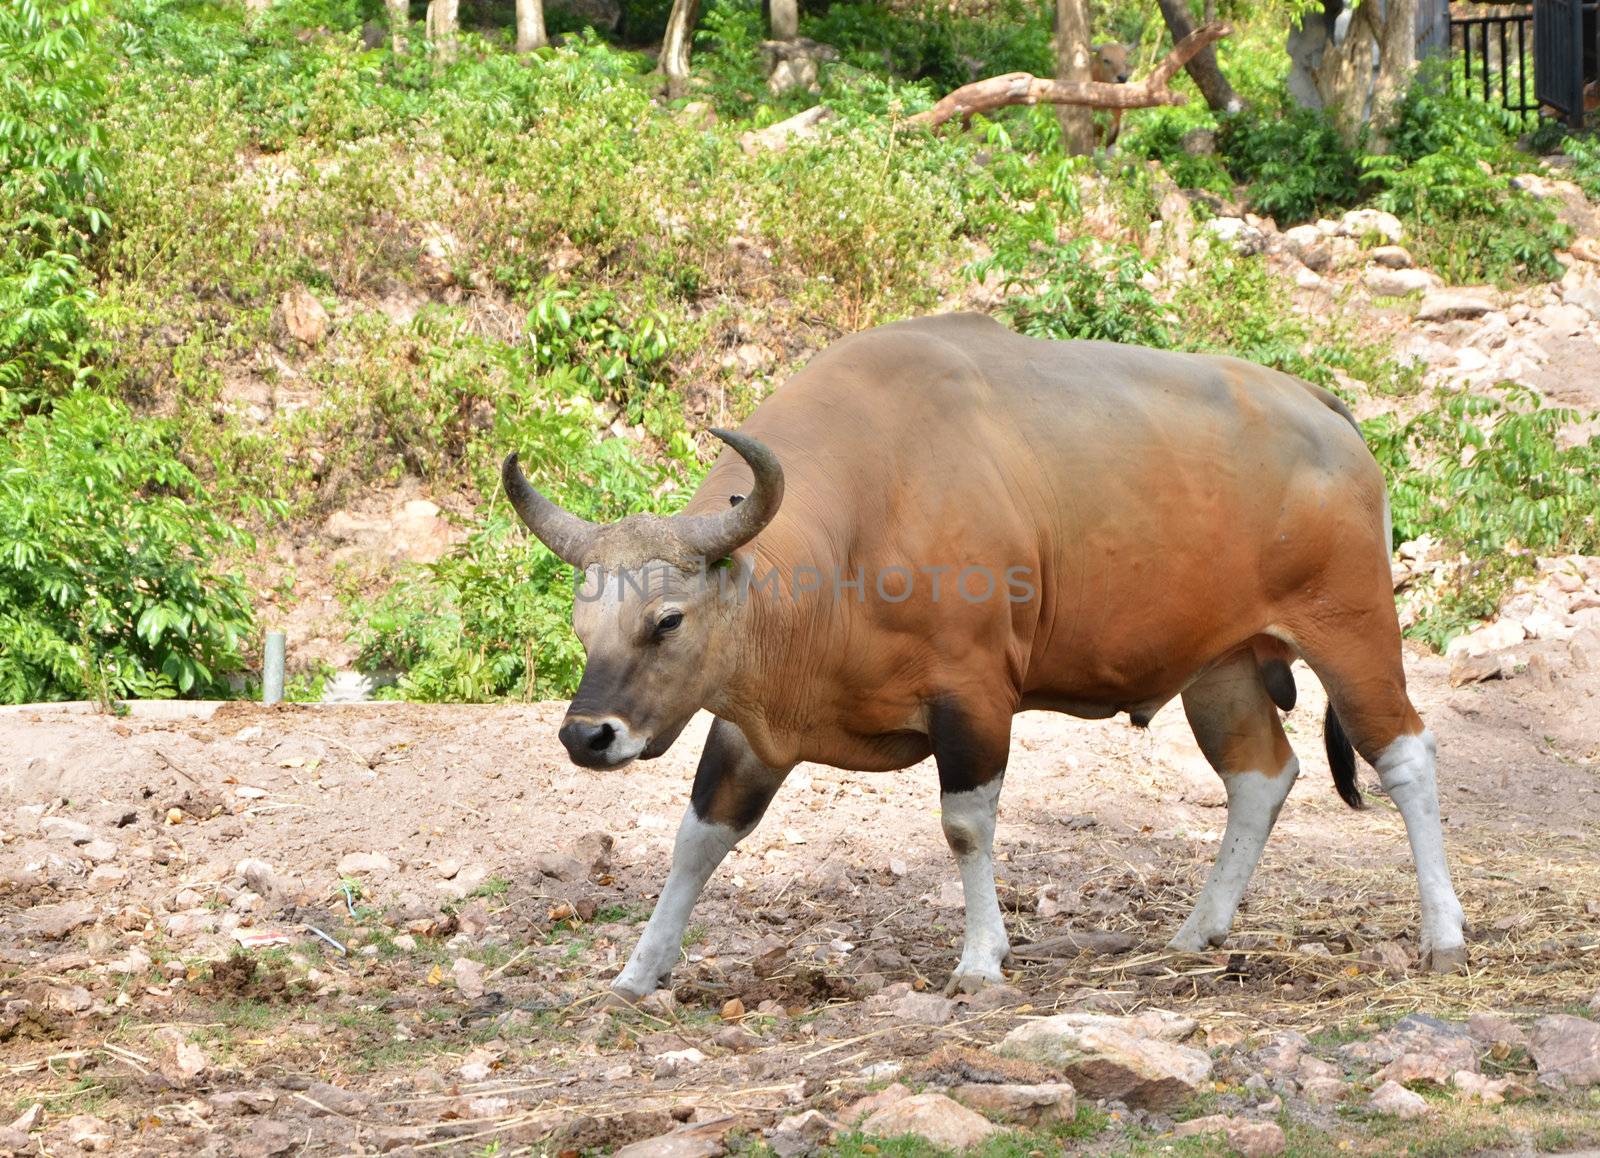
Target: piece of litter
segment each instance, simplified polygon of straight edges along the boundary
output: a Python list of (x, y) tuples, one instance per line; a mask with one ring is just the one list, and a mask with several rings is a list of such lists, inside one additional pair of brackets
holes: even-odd
[(302, 928), (312, 933), (335, 948), (342, 955), (348, 955), (348, 949), (341, 943), (333, 937), (312, 925), (304, 924)]
[(287, 930), (244, 928), (236, 928), (233, 932), (233, 937), (243, 948), (259, 948), (277, 945), (293, 944), (296, 939), (295, 935)]

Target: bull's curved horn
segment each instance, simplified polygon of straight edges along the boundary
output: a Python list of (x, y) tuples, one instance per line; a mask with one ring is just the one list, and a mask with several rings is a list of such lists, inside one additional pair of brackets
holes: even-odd
[(519, 466), (517, 453), (511, 452), (504, 461), (502, 468), (502, 482), (513, 507), (528, 529), (553, 553), (572, 566), (582, 567), (587, 564), (587, 549), (600, 527), (566, 511), (548, 499), (528, 482)]
[(736, 451), (752, 469), (755, 481), (748, 497), (721, 513), (713, 515), (680, 516), (673, 520), (680, 540), (691, 552), (710, 560), (721, 559), (749, 541), (767, 525), (778, 511), (784, 492), (784, 475), (777, 458), (769, 448), (755, 438), (736, 432), (713, 428), (710, 432)]

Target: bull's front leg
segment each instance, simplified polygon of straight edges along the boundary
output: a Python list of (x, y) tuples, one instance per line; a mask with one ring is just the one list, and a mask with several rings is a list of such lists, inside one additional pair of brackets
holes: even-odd
[(998, 803), (1008, 754), (1010, 713), (980, 715), (947, 699), (929, 706), (929, 734), (940, 777), (942, 827), (962, 877), (965, 914), (965, 930), (962, 956), (946, 988), (946, 993), (971, 992), (1004, 980), (1002, 965), (1011, 952), (995, 886), (992, 850)]
[(689, 806), (678, 831), (669, 876), (643, 934), (623, 971), (611, 985), (614, 993), (633, 1001), (667, 986), (681, 952), (682, 941), (692, 910), (709, 878), (733, 847), (755, 828), (789, 770), (771, 768), (757, 759), (739, 728), (719, 719), (713, 723), (698, 767)]

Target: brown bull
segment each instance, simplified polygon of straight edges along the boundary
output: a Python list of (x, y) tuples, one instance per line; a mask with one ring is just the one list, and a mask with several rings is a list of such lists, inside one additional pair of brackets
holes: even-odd
[(1125, 712), (1139, 723), (1179, 696), (1201, 750), (1226, 783), (1229, 813), (1215, 868), (1172, 945), (1194, 951), (1222, 941), (1298, 767), (1277, 714), (1293, 700), (1286, 660), (1303, 658), (1329, 691), (1328, 752), (1342, 796), (1359, 805), (1351, 746), (1373, 765), (1406, 823), (1421, 888), (1423, 958), (1440, 969), (1463, 959), (1462, 916), (1445, 864), (1435, 786), (1433, 742), (1407, 697), (1390, 582), (1384, 481), (1346, 409), (1326, 391), (1238, 359), (1019, 337), (981, 315), (950, 315), (893, 324), (836, 343), (763, 403), (736, 434), (683, 514), (592, 526), (546, 501), (508, 457), (502, 477), (528, 528), (583, 575), (573, 616), (589, 665), (559, 734), (576, 764), (606, 769), (662, 754), (699, 709), (715, 714), (661, 899), (615, 990), (635, 997), (667, 983), (692, 906), (716, 865), (756, 824), (789, 770), (802, 760), (870, 772), (900, 769), (933, 755), (940, 779), (943, 830), (960, 866), (966, 905), (965, 946), (951, 988), (998, 981), (1009, 948), (993, 881), (991, 845), (1013, 714), (1037, 708), (1097, 719)]

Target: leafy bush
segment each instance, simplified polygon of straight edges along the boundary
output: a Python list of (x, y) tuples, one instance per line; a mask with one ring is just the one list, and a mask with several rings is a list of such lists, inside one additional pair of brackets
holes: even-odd
[(177, 457), (177, 448), (160, 422), (136, 420), (118, 403), (80, 391), (61, 398), (50, 413), (22, 418), (0, 446), (0, 702), (227, 694), (227, 676), (241, 667), (240, 647), (253, 622), (245, 588), (237, 576), (215, 573), (213, 562), (218, 553), (248, 545), (249, 539), (211, 514), (211, 498)]
[(106, 220), (96, 201), (104, 185), (105, 148), (96, 112), (104, 93), (104, 60), (96, 36), (97, 23), (105, 18), (94, 0), (9, 0), (0, 7), (0, 223), (0, 405), (13, 393), (30, 408), (41, 404), (50, 394), (82, 380), (87, 349), (86, 313), (94, 297), (81, 266), (89, 238), (100, 231)]
[(1223, 121), (1217, 144), (1229, 171), (1237, 181), (1249, 185), (1249, 203), (1256, 212), (1274, 217), (1281, 227), (1300, 222), (1358, 202), (1363, 192), (1362, 175), (1356, 152), (1344, 144), (1329, 120), (1321, 112), (1282, 104), (1256, 104)]
[(1557, 220), (1554, 211), (1526, 193), (1515, 190), (1497, 165), (1520, 171), (1528, 163), (1513, 149), (1521, 120), (1498, 106), (1459, 91), (1451, 78), (1428, 71), (1409, 89), (1390, 137), (1391, 153), (1364, 159), (1364, 171), (1380, 190), (1377, 203), (1406, 221), (1416, 257), (1452, 282), (1549, 280), (1563, 273), (1553, 251), (1570, 241), (1570, 228)]
[(1128, 247), (1102, 247), (1090, 238), (1075, 238), (1058, 243), (1053, 236), (1029, 244), (1017, 237), (972, 268), (975, 276), (982, 278), (992, 271), (1001, 272), (1007, 296), (999, 309), (1000, 316), (1021, 333), (1040, 338), (1104, 340), (1165, 347), (1172, 340), (1164, 310), (1141, 281), (1148, 267), (1136, 251)]
[(946, 5), (928, 4), (913, 12), (872, 3), (832, 3), (816, 14), (802, 13), (801, 33), (839, 49), (845, 62), (866, 72), (884, 73), (901, 80), (927, 80), (942, 93), (982, 76), (1018, 71), (1052, 75), (1054, 60), (1048, 10), (1041, 6), (1006, 0), (986, 19), (963, 18)]
[[(467, 541), (439, 562), (414, 569), (377, 600), (357, 607), (360, 626), (355, 637), (363, 669), (401, 672), (388, 696), (423, 701), (482, 701), (508, 697), (530, 699), (571, 695), (583, 670), (582, 648), (570, 631), (572, 570), (521, 531), (518, 520), (499, 495), (474, 522)], [(667, 500), (655, 496), (664, 479), (661, 471), (641, 463), (625, 438), (596, 442), (593, 412), (583, 404), (528, 412), (502, 424), (496, 442), (519, 449), (524, 468), (542, 491), (574, 513), (596, 520), (612, 520), (637, 511), (660, 509)]]

